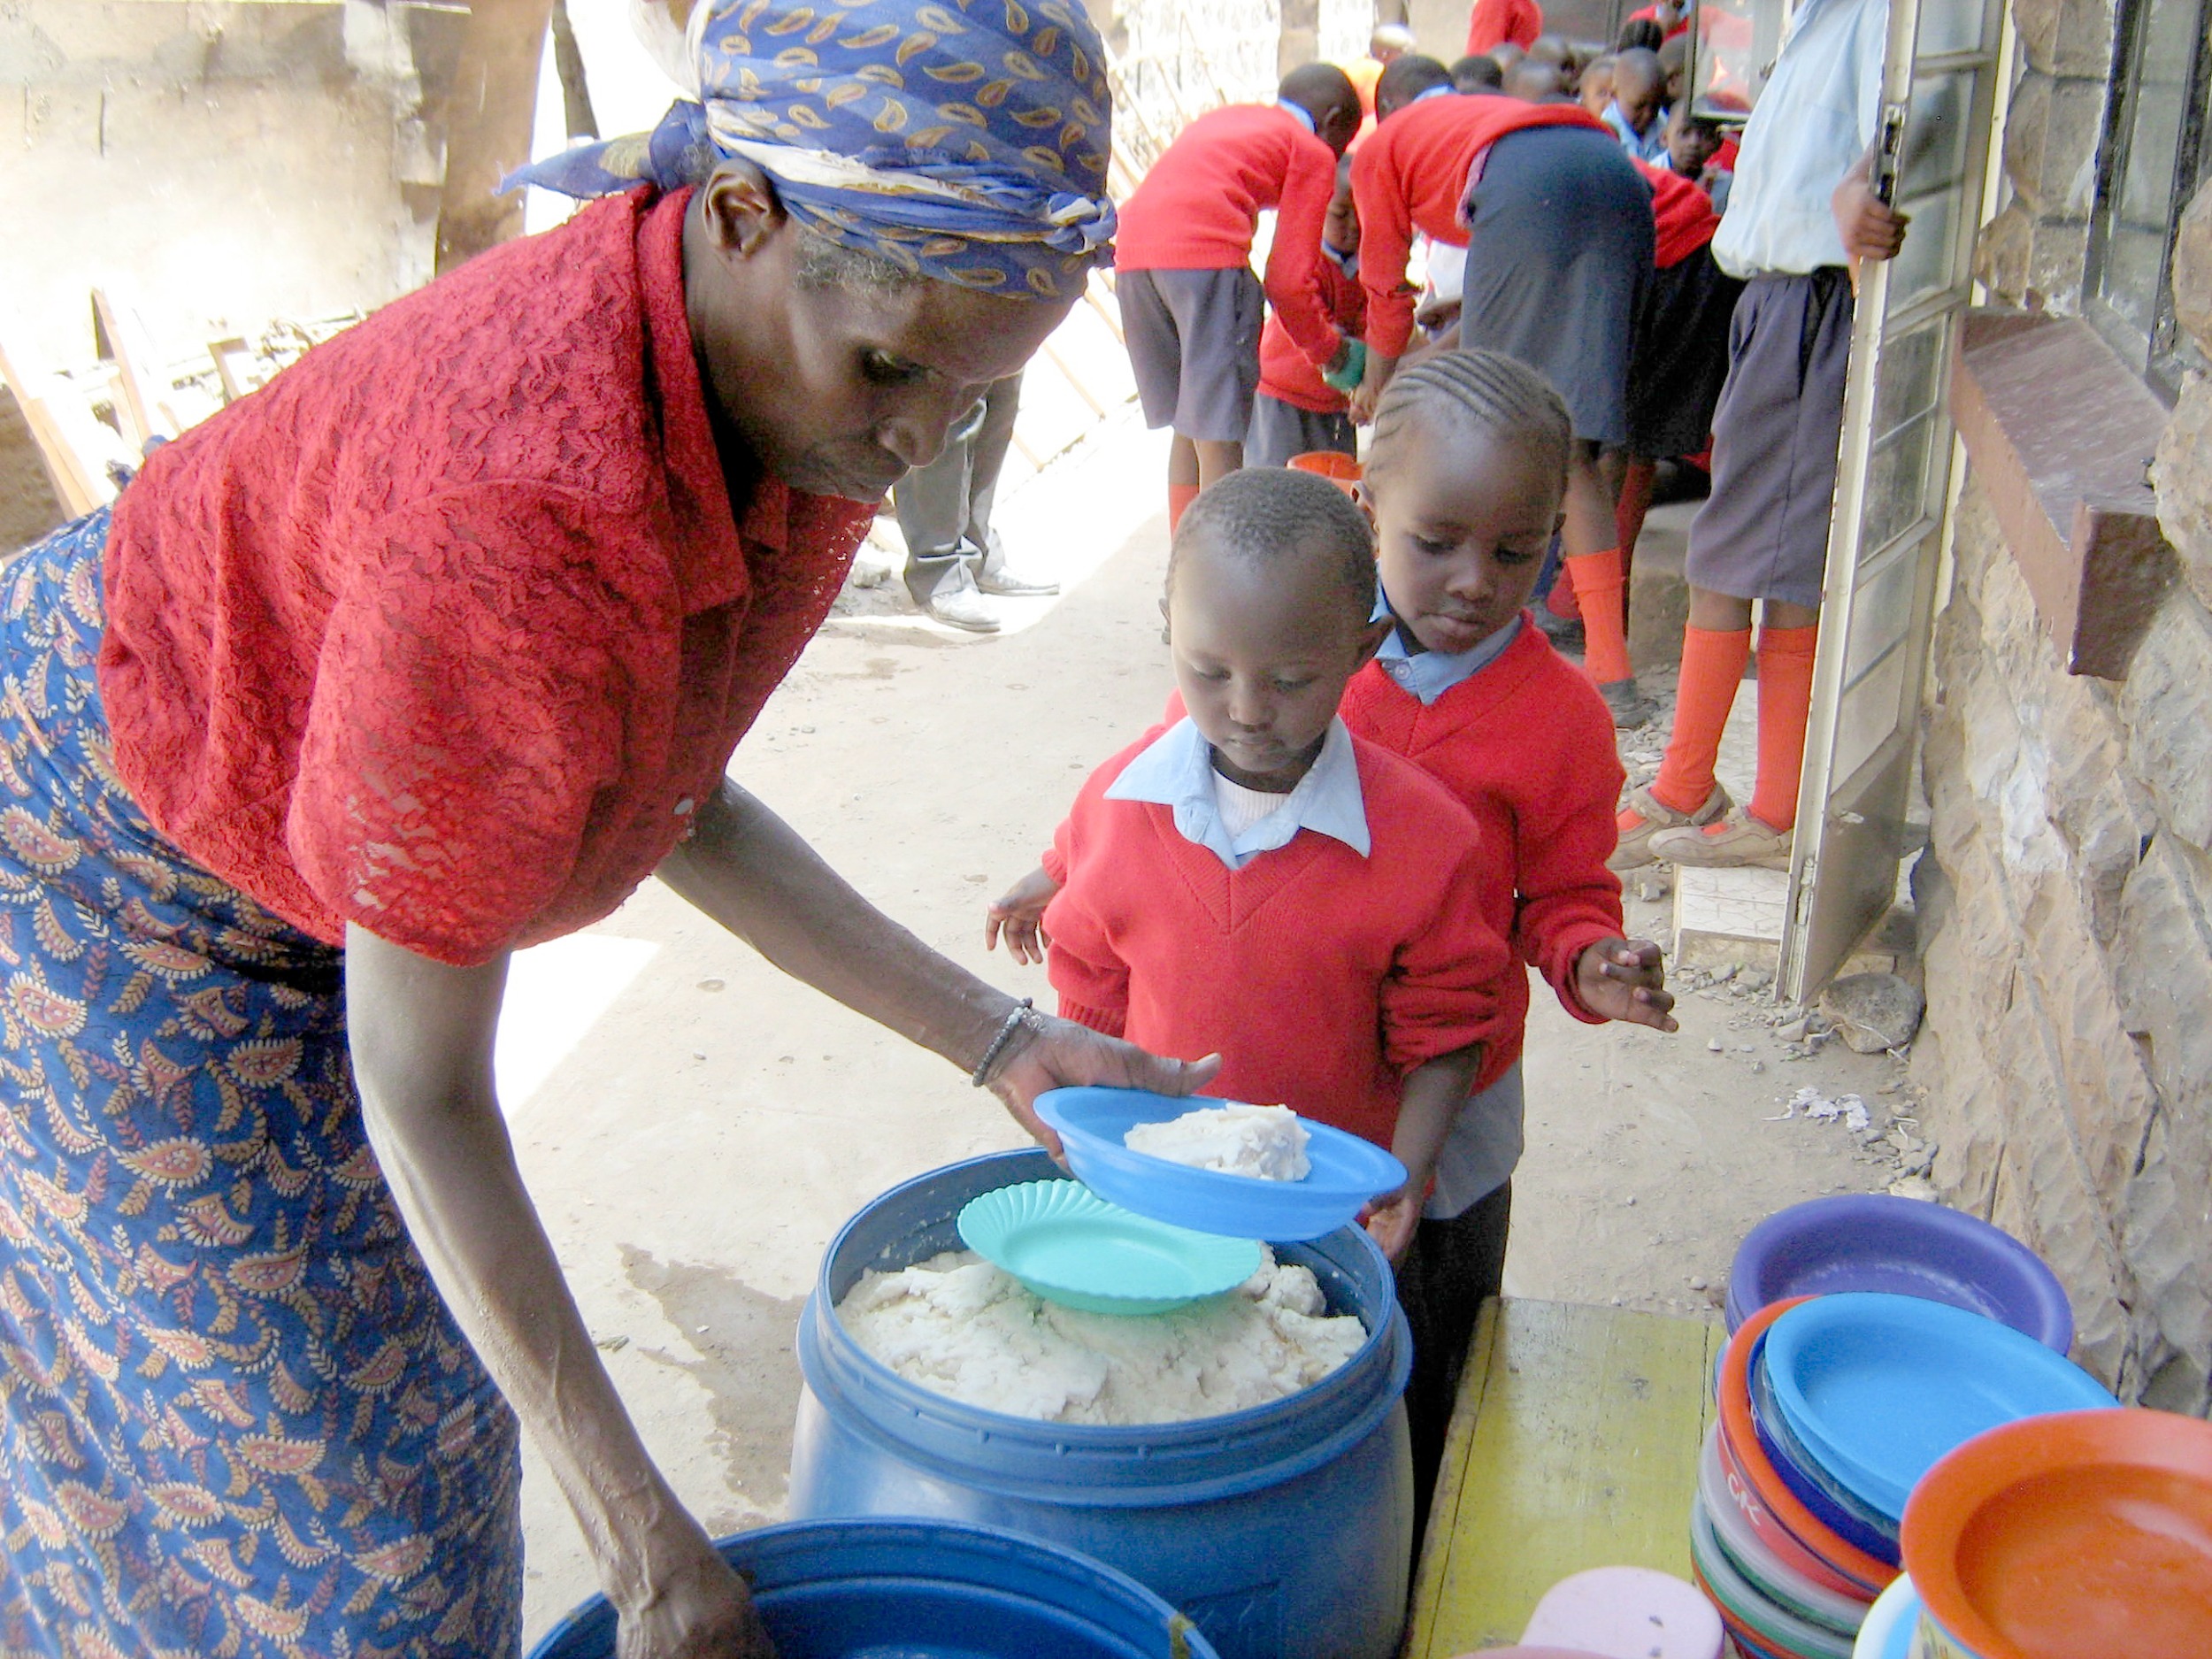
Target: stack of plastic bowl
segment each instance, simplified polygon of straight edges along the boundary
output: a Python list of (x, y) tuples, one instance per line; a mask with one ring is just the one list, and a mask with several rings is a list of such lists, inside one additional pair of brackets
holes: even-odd
[(2132, 1659), (2202, 1659), (2212, 1653), (2212, 1424), (2140, 1409), (2066, 1413), (2013, 1422), (1981, 1434), (1939, 1460), (1916, 1487), (1905, 1513), (1901, 1543), (1917, 1598), (1913, 1611), (1919, 1659), (2071, 1659), (2074, 1655)]
[(1692, 1525), (1692, 1555), (1699, 1579), (1747, 1659), (1849, 1659), (1870, 1602), (1898, 1576), (1901, 1524), (1909, 1494), (1932, 1464), (1974, 1436), (1998, 1425), (2043, 1413), (2117, 1405), (2108, 1394), (2071, 1363), (2006, 1325), (1932, 1300), (1878, 1293), (1847, 1293), (1773, 1302), (1749, 1316), (1730, 1340), (1720, 1370), (1717, 1424), (1707, 1448)]

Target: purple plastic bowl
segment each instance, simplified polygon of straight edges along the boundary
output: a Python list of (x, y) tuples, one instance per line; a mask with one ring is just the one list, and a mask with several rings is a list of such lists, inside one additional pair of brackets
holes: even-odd
[(1879, 1194), (1852, 1194), (1813, 1200), (1777, 1212), (1751, 1230), (1736, 1254), (1725, 1302), (1725, 1317), (1732, 1333), (1756, 1310), (1789, 1296), (1856, 1291), (1888, 1292), (1948, 1304), (2006, 1324), (2062, 1355), (2070, 1351), (2074, 1321), (2067, 1294), (2049, 1269), (2025, 1246), (1990, 1223), (1930, 1202)]

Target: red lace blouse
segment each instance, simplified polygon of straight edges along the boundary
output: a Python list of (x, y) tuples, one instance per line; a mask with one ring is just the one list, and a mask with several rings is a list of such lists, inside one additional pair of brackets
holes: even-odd
[(680, 237), (687, 195), (634, 194), (595, 204), (558, 229), (503, 246), (377, 313), (154, 456), (119, 501), (104, 563), (108, 624), (98, 669), (119, 773), (153, 823), (185, 853), (310, 934), (337, 944), (348, 921), (436, 959), (464, 965), (582, 926), (612, 910), (680, 840), (744, 732), (827, 612), (872, 513), (867, 506), (762, 482), (737, 522), (710, 430), (685, 311)]

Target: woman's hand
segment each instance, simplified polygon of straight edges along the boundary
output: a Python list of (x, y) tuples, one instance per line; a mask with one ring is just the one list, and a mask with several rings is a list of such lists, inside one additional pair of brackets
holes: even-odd
[(742, 1579), (723, 1560), (703, 1532), (694, 1525), (680, 1560), (662, 1571), (645, 1603), (620, 1613), (616, 1659), (773, 1659), (774, 1650)]
[(987, 909), (985, 935), (987, 949), (995, 949), (1002, 933), (1009, 954), (1016, 963), (1025, 965), (1042, 965), (1050, 940), (1042, 925), (1043, 914), (1061, 887), (1041, 866), (1024, 877)]
[(1607, 1019), (1641, 1024), (1669, 1033), (1678, 1030), (1678, 1022), (1670, 1015), (1676, 998), (1663, 988), (1663, 967), (1661, 949), (1652, 941), (1611, 938), (1593, 942), (1578, 957), (1575, 988), (1578, 1000), (1588, 1011)]
[(1156, 1056), (1124, 1041), (1066, 1020), (1039, 1015), (1036, 1033), (1011, 1045), (986, 1081), (1016, 1120), (1056, 1159), (1064, 1156), (1060, 1139), (1036, 1114), (1033, 1102), (1039, 1094), (1057, 1087), (1089, 1086), (1144, 1089), (1172, 1096), (1188, 1095), (1210, 1081), (1221, 1067), (1218, 1054), (1190, 1062)]

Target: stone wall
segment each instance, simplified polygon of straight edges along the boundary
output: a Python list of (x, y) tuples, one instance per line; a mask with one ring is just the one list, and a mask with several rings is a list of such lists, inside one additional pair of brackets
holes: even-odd
[(0, 178), (0, 282), (25, 335), (57, 366), (91, 358), (90, 285), (115, 281), (165, 349), (196, 350), (211, 334), (259, 328), (272, 316), (318, 316), (380, 304), (430, 275), (445, 156), (430, 108), (467, 15), (453, 8), (348, 0), (279, 4), (19, 0), (0, 8), (0, 82), (7, 86), (9, 158)]
[[(1937, 624), (1924, 771), (1932, 816), (1931, 852), (1916, 871), (1929, 1010), (1914, 1065), (1928, 1095), (1923, 1121), (1941, 1148), (1932, 1172), (1947, 1201), (1993, 1218), (2040, 1250), (2069, 1287), (2079, 1321), (2078, 1356), (2126, 1398), (2201, 1415), (2212, 1409), (2212, 386), (2198, 376), (2185, 385), (2152, 470), (2161, 524), (2181, 570), (2122, 682), (2069, 675), (1972, 476), (1956, 521), (1955, 580)], [(2014, 0), (2024, 65), (2006, 120), (2003, 156), (2009, 200), (1982, 235), (1979, 271), (2001, 301), (2064, 312), (2078, 310), (2113, 19), (2101, 0)], [(2189, 210), (2175, 280), (2180, 322), (2212, 349), (2212, 190)]]

